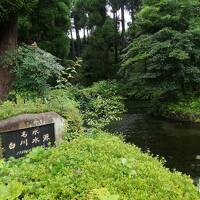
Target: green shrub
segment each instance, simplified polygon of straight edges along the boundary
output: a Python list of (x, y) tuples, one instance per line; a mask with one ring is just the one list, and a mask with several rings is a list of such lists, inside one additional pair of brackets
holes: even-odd
[(71, 132), (75, 133), (75, 130), (78, 131), (82, 130), (83, 116), (80, 111), (79, 108), (79, 103), (75, 101), (73, 95), (70, 91), (70, 90), (59, 89), (55, 90), (52, 90), (49, 94), (47, 98), (47, 103), (45, 104), (49, 105), (47, 106), (54, 109), (54, 112), (56, 112), (62, 116), (66, 119), (67, 119), (68, 129), (68, 134), (72, 133)]
[(76, 84), (80, 84), (83, 78), (82, 71), (82, 60), (80, 58), (76, 58), (76, 60), (75, 61), (71, 60), (64, 60), (62, 64), (63, 64), (64, 68), (61, 72), (61, 74), (58, 80), (57, 79), (57, 84), (56, 88), (62, 88), (62, 89)]
[(58, 59), (49, 53), (44, 51), (37, 47), (34, 47), (25, 45), (23, 46), (18, 48), (17, 53), (17, 61), (16, 66), (13, 71), (15, 78), (14, 87), (16, 91), (25, 93), (34, 92), (40, 95), (44, 95), (50, 87), (49, 83), (52, 78), (57, 79), (55, 78), (59, 77), (60, 73), (63, 69), (63, 67), (58, 63)]
[(29, 200), (45, 200), (49, 199), (54, 200), (58, 199), (98, 200), (144, 200), (148, 199), (153, 200), (196, 200), (200, 198), (199, 194), (192, 182), (190, 178), (177, 172), (170, 172), (168, 169), (164, 168), (162, 163), (149, 155), (141, 153), (139, 149), (134, 146), (124, 144), (122, 140), (117, 137), (94, 130), (88, 134), (70, 142), (64, 142), (60, 146), (46, 150), (41, 148), (34, 149), (25, 159), (17, 160), (11, 160), (7, 162), (0, 160), (0, 200), (22, 199)]
[(82, 125), (82, 116), (79, 111), (78, 106), (78, 105), (70, 96), (69, 92), (66, 90), (51, 90), (46, 98), (47, 99), (36, 98), (33, 100), (26, 100), (20, 96), (18, 95), (17, 95), (15, 103), (14, 101), (6, 101), (1, 104), (0, 105), (0, 120), (26, 113), (32, 113), (51, 112), (56, 112), (65, 118), (68, 125), (68, 129), (74, 131), (75, 128), (79, 130), (81, 129)]
[(75, 94), (76, 97), (80, 104), (80, 108), (83, 114), (84, 118), (84, 120), (88, 126), (102, 128), (109, 124), (112, 120), (116, 120), (120, 119), (120, 116), (125, 110), (122, 97), (120, 94), (120, 88), (121, 88), (120, 84), (115, 81), (101, 81), (96, 83), (90, 87), (80, 90), (78, 90)]
[(95, 83), (90, 87), (83, 89), (84, 94), (87, 95), (93, 95), (91, 96), (101, 95), (103, 97), (108, 97), (108, 98), (115, 95), (117, 96), (121, 94), (122, 94), (121, 87), (122, 89), (122, 86), (120, 82), (115, 80), (111, 81), (100, 81)]
[(46, 95), (41, 98), (36, 98), (34, 93), (28, 92), (18, 95), (18, 93), (12, 92), (12, 101), (7, 101), (0, 105), (0, 120), (21, 114), (28, 113), (36, 113), (52, 111), (56, 112), (68, 120), (69, 127), (74, 127), (80, 126), (82, 120), (84, 121), (86, 126), (89, 127), (103, 128), (107, 125), (113, 120), (118, 120), (125, 109), (124, 110), (123, 98), (119, 95), (120, 91), (120, 86), (115, 81), (111, 82), (102, 81), (88, 88), (82, 89), (75, 87), (70, 87), (63, 89), (56, 89), (49, 91)]
[(177, 121), (181, 121), (200, 122), (200, 98), (198, 97), (194, 97), (192, 98), (184, 99), (174, 102), (169, 103), (165, 103), (159, 106), (158, 107), (156, 112), (160, 115), (166, 118), (168, 118)]
[(197, 97), (197, 98), (186, 99), (178, 102), (171, 103), (164, 105), (163, 104), (163, 108), (164, 108), (169, 111), (173, 111), (183, 113), (188, 113), (200, 115), (200, 98)]

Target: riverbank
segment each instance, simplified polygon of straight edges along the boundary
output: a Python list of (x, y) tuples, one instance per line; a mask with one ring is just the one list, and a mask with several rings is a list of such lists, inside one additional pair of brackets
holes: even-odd
[(154, 115), (163, 117), (163, 118), (175, 121), (187, 122), (200, 123), (200, 98), (195, 97), (197, 98), (186, 99), (178, 102), (170, 103), (165, 103), (160, 106), (153, 114)]

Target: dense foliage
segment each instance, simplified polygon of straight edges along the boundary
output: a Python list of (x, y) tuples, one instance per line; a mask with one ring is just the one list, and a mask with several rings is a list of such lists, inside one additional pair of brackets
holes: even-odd
[(5, 0), (0, 2), (0, 23), (9, 19), (9, 17), (23, 13), (29, 13), (36, 4), (39, 1), (37, 0), (18, 0), (20, 1), (12, 0)]
[(45, 99), (37, 98), (30, 100), (25, 99), (18, 94), (17, 96), (16, 94), (16, 99), (13, 101), (6, 101), (1, 104), (0, 105), (0, 120), (26, 113), (31, 113), (52, 112), (56, 112), (62, 116), (66, 119), (66, 126), (68, 127), (69, 133), (72, 129), (74, 131), (76, 130), (80, 130), (82, 126), (82, 117), (80, 112), (78, 108), (79, 107), (78, 103), (74, 101), (68, 91), (62, 90), (51, 90), (53, 91), (49, 92)]
[(184, 121), (195, 122), (199, 123), (200, 121), (200, 98), (198, 97), (194, 97), (190, 98), (184, 99), (175, 102), (165, 103), (159, 106), (158, 110), (155, 112), (166, 118), (173, 119), (177, 121)]
[(16, 58), (16, 66), (13, 71), (15, 78), (14, 84), (14, 88), (17, 92), (24, 93), (36, 93), (41, 96), (50, 88), (49, 82), (53, 79), (58, 79), (63, 69), (63, 67), (58, 63), (58, 59), (49, 53), (42, 50), (36, 46), (23, 46), (18, 48)]
[(199, 56), (200, 50), (199, 45), (200, 31), (198, 21), (200, 16), (199, 7), (199, 1), (194, 0), (190, 1), (176, 0), (177, 1), (165, 0), (149, 0), (144, 5), (141, 10), (137, 15), (135, 23), (133, 27), (133, 33), (134, 38), (132, 42), (126, 50), (123, 56), (123, 62), (121, 71), (124, 75), (130, 89), (130, 93), (136, 96), (149, 99), (156, 97), (156, 98), (168, 96), (171, 92), (176, 94), (180, 93), (185, 94), (194, 91), (199, 92), (200, 80), (200, 70), (199, 66), (200, 62)]
[(132, 199), (139, 200), (149, 199), (154, 200), (195, 200), (199, 199), (199, 194), (189, 178), (177, 172), (171, 172), (163, 167), (159, 161), (146, 154), (141, 153), (139, 149), (133, 146), (125, 144), (118, 138), (99, 131), (90, 131), (90, 136), (86, 135), (70, 142), (65, 142), (58, 147), (45, 150), (41, 148), (36, 149), (23, 160), (12, 160), (8, 162), (0, 161), (0, 199), (5, 200), (20, 199), (33, 200), (38, 199), (42, 200), (49, 199), (53, 199), (106, 200), (128, 200)]
[(88, 88), (80, 89), (78, 87), (70, 86), (63, 89), (54, 89), (47, 92), (45, 96), (39, 97), (33, 93), (26, 91), (21, 93), (14, 91), (10, 94), (10, 100), (3, 102), (0, 106), (0, 120), (26, 113), (34, 113), (47, 112), (51, 111), (56, 112), (65, 118), (67, 121), (69, 132), (75, 128), (73, 127), (78, 127), (78, 129), (81, 129), (82, 123), (87, 127), (105, 128), (111, 121), (120, 119), (121, 115), (124, 111), (123, 97), (120, 94), (120, 85), (116, 81), (110, 82), (102, 81)]
[[(78, 0), (74, 0), (72, 8), (72, 16), (73, 20), (71, 32), (72, 38), (73, 36), (72, 31), (74, 30), (76, 37), (76, 41), (72, 40), (71, 50), (71, 55), (76, 56), (82, 56), (83, 60), (85, 83), (90, 84), (96, 81), (103, 80), (111, 79), (116, 76), (116, 72), (118, 71), (119, 58), (119, 54), (122, 49), (127, 45), (127, 38), (125, 32), (127, 27), (125, 18), (125, 12), (130, 11), (133, 22), (135, 13), (139, 6), (139, 0), (133, 0), (135, 1), (127, 0), (114, 0), (116, 1), (108, 0), (109, 1), (103, 0), (84, 0), (86, 1)], [(81, 32), (83, 34), (82, 39), (80, 34)], [(119, 14), (121, 11), (121, 17)]]
[(110, 82), (108, 81), (104, 81), (96, 83), (90, 87), (80, 90), (75, 94), (76, 98), (80, 103), (80, 107), (83, 114), (84, 120), (86, 125), (90, 127), (103, 128), (107, 125), (112, 121), (117, 120), (119, 120), (122, 114), (125, 110), (123, 102), (123, 99), (120, 92), (120, 84), (115, 81)]
[[(84, 0), (86, 1), (78, 0), (51, 0), (53, 1), (33, 0), (28, 2), (25, 0), (20, 0), (16, 2), (6, 0), (0, 4), (0, 15), (2, 15), (2, 22), (6, 25), (6, 15), (10, 20), (9, 28), (2, 34), (7, 35), (11, 40), (13, 36), (17, 37), (17, 34), (11, 34), (11, 28), (15, 26), (14, 20), (18, 22), (18, 43), (24, 43), (31, 44), (36, 41), (39, 47), (51, 53), (61, 59), (63, 64), (69, 59), (74, 59), (81, 56), (83, 57), (83, 84), (90, 84), (96, 81), (115, 78), (119, 63), (119, 53), (127, 44), (127, 38), (125, 33), (126, 29), (125, 12), (130, 11), (132, 22), (134, 19), (135, 13), (139, 6), (141, 0), (125, 0), (110, 1), (102, 0)], [(7, 40), (2, 36), (2, 47), (7, 46)], [(121, 12), (121, 16), (118, 16), (119, 12)], [(13, 43), (17, 41), (14, 39)]]
[(114, 75), (116, 70), (114, 67), (115, 60), (114, 55), (114, 48), (113, 50), (114, 43), (114, 39), (116, 34), (115, 31), (115, 26), (114, 22), (111, 18), (107, 18), (102, 26), (101, 26), (97, 28), (96, 29), (88, 40), (88, 44), (85, 49), (83, 54), (84, 64), (84, 72), (85, 78), (91, 82), (102, 80), (111, 79)]
[(67, 35), (70, 25), (70, 0), (57, 0), (47, 1), (39, 0), (36, 7), (30, 15), (23, 17), (19, 18), (19, 33), (20, 39), (24, 42), (28, 42), (30, 43), (37, 42), (40, 47), (45, 50), (62, 59), (68, 58), (69, 50), (69, 39)]
[[(119, 120), (125, 109), (122, 95), (131, 95), (141, 99), (156, 100), (157, 114), (171, 118), (181, 117), (185, 120), (200, 122), (200, 97), (200, 76), (200, 4), (199, 0), (145, 0), (140, 8), (141, 0), (30, 0), (0, 0), (0, 24), (2, 28), (0, 32), (0, 74), (0, 98), (4, 98), (4, 88), (6, 95), (12, 89), (7, 100), (0, 102), (0, 120), (26, 113), (57, 112), (66, 120), (66, 137), (61, 145), (50, 148), (36, 148), (23, 159), (0, 160), (0, 199), (5, 200), (19, 199), (32, 200), (36, 199), (43, 200), (49, 199), (126, 200), (132, 199), (139, 200), (149, 199), (154, 200), (200, 200), (200, 194), (190, 178), (177, 172), (171, 172), (163, 166), (164, 162), (143, 153), (137, 147), (126, 144), (120, 139), (102, 131), (114, 120)], [(124, 13), (130, 12), (131, 20), (128, 32)], [(175, 97), (183, 98), (182, 102), (172, 103), (166, 103), (166, 99), (175, 101)], [(13, 53), (17, 45), (17, 31), (19, 36), (19, 45), (14, 58)], [(196, 98), (184, 99), (194, 93)], [(124, 81), (118, 80), (117, 70)], [(10, 80), (13, 87), (8, 87)], [(91, 86), (84, 88), (84, 84)]]

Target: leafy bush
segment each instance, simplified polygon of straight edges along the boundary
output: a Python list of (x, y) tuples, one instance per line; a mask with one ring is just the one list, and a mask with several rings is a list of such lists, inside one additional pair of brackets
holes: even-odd
[(171, 103), (167, 103), (163, 104), (159, 107), (158, 113), (163, 116), (163, 117), (181, 121), (185, 121), (200, 122), (200, 99), (199, 97), (195, 97), (195, 98), (182, 99), (182, 100), (175, 102)]
[(66, 90), (52, 90), (48, 95), (46, 99), (37, 98), (33, 100), (25, 100), (25, 99), (18, 95), (17, 95), (15, 103), (14, 101), (6, 101), (1, 104), (0, 105), (0, 120), (26, 113), (32, 113), (51, 112), (56, 112), (65, 118), (67, 123), (69, 132), (72, 130), (75, 131), (76, 128), (76, 130), (80, 130), (82, 126), (82, 117), (80, 113), (78, 108), (78, 104), (71, 98), (69, 92)]
[(67, 119), (68, 125), (67, 129), (69, 134), (72, 132), (75, 133), (75, 130), (78, 131), (82, 130), (83, 117), (79, 109), (79, 103), (72, 99), (74, 98), (70, 91), (61, 89), (59, 90), (52, 90), (48, 95), (46, 104), (49, 107), (54, 109), (54, 112), (56, 112), (62, 116), (66, 119)]
[(63, 68), (58, 62), (57, 58), (35, 46), (29, 46), (25, 45), (23, 46), (18, 48), (17, 53), (17, 62), (13, 72), (14, 72), (15, 79), (14, 86), (16, 91), (21, 92), (29, 93), (30, 92), (34, 92), (40, 95), (44, 95), (44, 94), (49, 88), (49, 80), (53, 78), (58, 78)]
[(0, 120), (21, 114), (28, 113), (36, 113), (52, 111), (56, 112), (68, 120), (69, 128), (77, 127), (82, 128), (81, 124), (82, 120), (85, 122), (85, 126), (90, 127), (95, 127), (102, 128), (109, 124), (112, 120), (116, 120), (120, 119), (120, 115), (125, 111), (123, 102), (123, 98), (119, 95), (121, 86), (115, 81), (110, 82), (102, 81), (103, 82), (96, 83), (92, 86), (90, 88), (80, 89), (77, 87), (65, 87), (65, 89), (55, 89), (48, 92), (45, 97), (39, 98), (35, 97), (31, 92), (21, 93), (12, 92), (12, 99), (0, 104)]
[(121, 87), (122, 89), (122, 86), (120, 82), (115, 80), (111, 81), (100, 81), (95, 83), (90, 87), (83, 89), (83, 91), (86, 95), (89, 94), (93, 96), (100, 95), (103, 97), (108, 98), (112, 96), (117, 95), (115, 96), (122, 94)]
[(64, 68), (61, 72), (61, 74), (58, 80), (57, 79), (57, 84), (56, 88), (68, 88), (69, 86), (77, 84), (81, 82), (83, 77), (82, 76), (82, 60), (80, 58), (76, 58), (76, 60), (75, 61), (71, 60), (64, 60), (63, 63)]
[(117, 120), (119, 119), (121, 114), (125, 111), (123, 102), (123, 98), (120, 95), (120, 91), (121, 87), (120, 84), (115, 81), (101, 81), (96, 83), (90, 87), (78, 91), (75, 95), (77, 99), (80, 103), (80, 108), (82, 112), (87, 126), (102, 128), (109, 124), (112, 120)]
[(49, 199), (53, 200), (57, 199), (100, 200), (144, 200), (148, 199), (155, 200), (196, 200), (200, 198), (199, 193), (193, 184), (190, 178), (177, 172), (171, 172), (167, 169), (163, 167), (162, 163), (146, 154), (141, 153), (139, 149), (132, 145), (124, 144), (122, 140), (117, 137), (94, 130), (88, 134), (70, 142), (65, 142), (57, 147), (48, 149), (36, 148), (25, 159), (19, 160), (11, 160), (7, 162), (0, 160), (0, 200), (8, 200), (17, 199), (34, 200), (38, 199), (43, 200)]

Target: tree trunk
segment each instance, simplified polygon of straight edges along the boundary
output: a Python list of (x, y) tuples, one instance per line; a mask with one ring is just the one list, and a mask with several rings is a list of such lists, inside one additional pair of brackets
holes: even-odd
[(132, 0), (131, 3), (131, 15), (132, 25), (134, 21), (134, 4)]
[(87, 38), (89, 38), (89, 28), (87, 26)]
[[(13, 50), (16, 48), (17, 44), (17, 16), (11, 16), (10, 19), (0, 24), (0, 60), (2, 59), (5, 54), (6, 51)], [(0, 65), (0, 99), (1, 99), (5, 98), (9, 91), (11, 84), (11, 82), (13, 78), (11, 74), (12, 67), (11, 66), (3, 65), (1, 62)]]
[(84, 46), (86, 43), (86, 30), (84, 26), (83, 30), (84, 36)]
[(81, 41), (79, 32), (78, 21), (76, 16), (74, 16), (74, 25), (76, 36), (77, 51), (76, 55), (77, 53), (77, 55), (75, 56), (80, 57), (81, 53)]
[(136, 1), (131, 1), (130, 8), (131, 6), (130, 10), (131, 8), (131, 13), (132, 23), (133, 25), (135, 18), (135, 14), (137, 10), (138, 10), (141, 3), (141, 0), (134, 0)]
[(71, 27), (70, 31), (71, 37), (71, 49), (72, 53), (71, 51), (72, 58), (75, 58), (75, 47), (73, 35), (73, 31)]
[(115, 63), (119, 62), (118, 61), (118, 40), (117, 36), (118, 32), (118, 28), (117, 24), (118, 26), (117, 12), (118, 11), (113, 11), (113, 17), (115, 24), (115, 33), (114, 44), (115, 58)]
[(125, 7), (123, 3), (122, 2), (121, 9), (121, 16), (122, 30), (121, 36), (122, 40), (122, 47), (124, 48), (126, 46), (125, 35)]
[(81, 41), (79, 31), (80, 30), (76, 29), (76, 35), (77, 49), (77, 56), (80, 57), (81, 55)]

